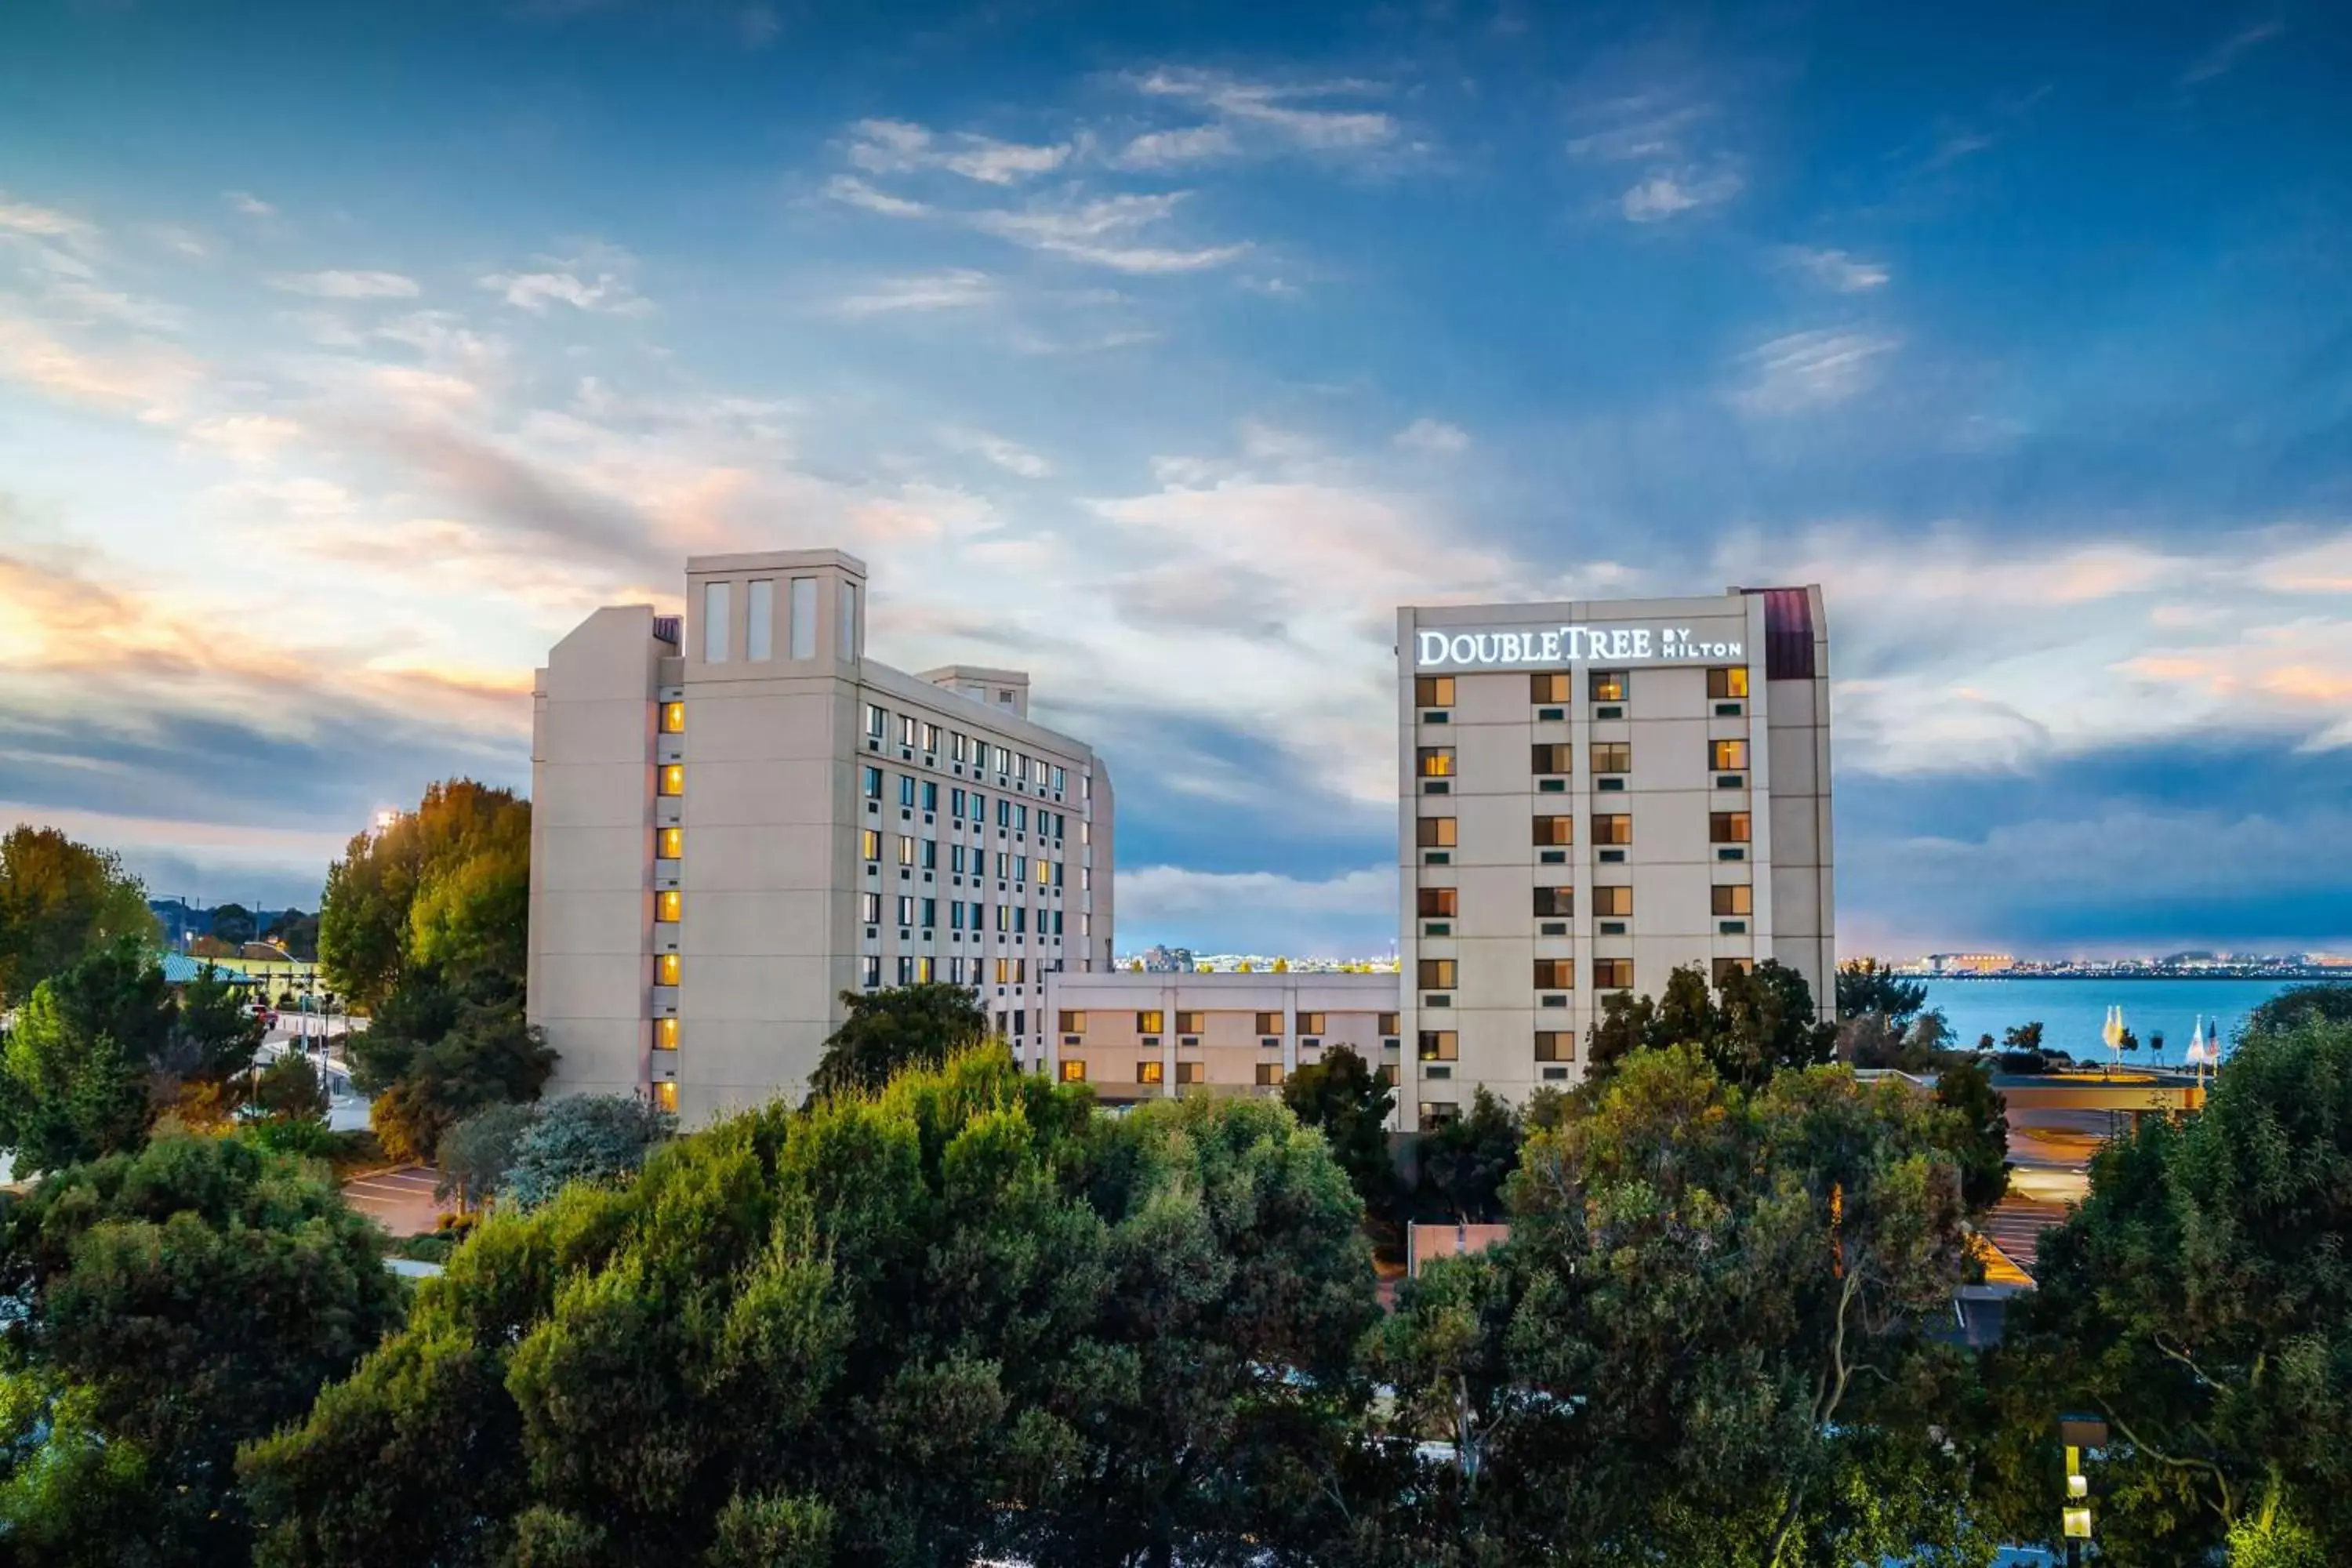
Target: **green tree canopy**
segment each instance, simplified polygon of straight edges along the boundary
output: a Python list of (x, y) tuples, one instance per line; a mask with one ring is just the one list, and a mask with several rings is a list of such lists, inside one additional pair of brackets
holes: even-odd
[(172, 1138), (51, 1176), (0, 1219), (0, 1292), (24, 1310), (0, 1324), (0, 1549), (27, 1568), (67, 1563), (245, 1564), (253, 1546), (232, 1468), (236, 1446), (304, 1413), (321, 1384), (345, 1373), (400, 1318), (400, 1286), (382, 1266), (378, 1233), (323, 1184), (237, 1140)]
[(1522, 1128), (1519, 1117), (1512, 1108), (1482, 1085), (1475, 1089), (1470, 1112), (1444, 1123), (1421, 1136), (1416, 1155), (1423, 1189), (1460, 1223), (1490, 1223), (1503, 1218), (1502, 1190), (1517, 1163)]
[(634, 1095), (582, 1095), (566, 1097), (543, 1105), (515, 1137), (512, 1163), (500, 1180), (504, 1194), (526, 1209), (548, 1202), (570, 1182), (607, 1180), (634, 1173), (640, 1169), (652, 1150), (676, 1134), (676, 1116)]
[(386, 1151), (397, 1158), (432, 1161), (443, 1132), (454, 1123), (490, 1105), (535, 1099), (551, 1073), (556, 1058), (541, 1030), (527, 1022), (520, 978), (483, 968), (454, 975), (437, 969), (423, 969), (409, 974), (378, 1008), (369, 1028), (352, 1033), (345, 1043), (356, 1089), (374, 1096), (373, 1124)]
[(1590, 1032), (1588, 1082), (1598, 1088), (1633, 1052), (1689, 1045), (1697, 1048), (1721, 1079), (1746, 1088), (1758, 1088), (1779, 1070), (1825, 1064), (1833, 1058), (1837, 1026), (1820, 1022), (1809, 985), (1801, 972), (1769, 959), (1750, 971), (1727, 973), (1712, 994), (1705, 972), (1694, 964), (1676, 967), (1659, 998), (1616, 992), (1603, 999), (1602, 1015)]
[(356, 835), (329, 871), (319, 920), (320, 962), (330, 984), (362, 1009), (381, 1005), (413, 966), (427, 965), (456, 973), (482, 969), (520, 979), (527, 959), (530, 806), (511, 792), (461, 779), (429, 785), (416, 811), (399, 816), (383, 829)]
[(1927, 986), (1925, 982), (1903, 978), (1876, 958), (1865, 957), (1839, 964), (1835, 984), (1837, 1017), (1843, 1020), (1875, 1016), (1885, 1019), (1894, 1031), (1900, 1035), (1927, 1005)]
[(1384, 1218), (1392, 1212), (1398, 1182), (1388, 1142), (1388, 1121), (1395, 1101), (1392, 1089), (1360, 1055), (1342, 1045), (1327, 1048), (1319, 1060), (1301, 1065), (1285, 1082), (1281, 1098), (1301, 1122), (1321, 1131), (1335, 1160), (1349, 1175), (1369, 1215)]
[(20, 825), (0, 839), (0, 1006), (21, 1006), (41, 981), (60, 974), (90, 952), (110, 948), (126, 938), (141, 948), (155, 947), (160, 932), (140, 882), (125, 871), (114, 853), (79, 844), (57, 830)]
[(926, 983), (865, 993), (843, 992), (840, 996), (847, 1016), (826, 1042), (809, 1085), (812, 1097), (874, 1092), (908, 1069), (940, 1068), (953, 1054), (988, 1038), (987, 1016), (973, 993), (965, 987), (941, 983)]
[(633, 1184), (570, 1185), (540, 1208), (494, 1214), (419, 1295), (409, 1325), (292, 1428), (250, 1447), (242, 1467), (268, 1530), (261, 1562), (359, 1568), (436, 1563), (954, 1564), (1014, 1552), (1041, 1565), (1232, 1561), (1340, 1528), (1328, 1479), (1362, 1396), (1348, 1373), (1348, 1347), (1372, 1319), (1371, 1277), (1354, 1194), (1318, 1138), (1274, 1103), (1189, 1099), (1102, 1117), (1084, 1089), (1050, 1084), (986, 1048), (901, 1078), (880, 1093), (749, 1113), (658, 1149)]
[(2352, 1024), (2352, 983), (2321, 982), (2286, 987), (2257, 1006), (2248, 1017), (2243, 1032), (2250, 1035), (2285, 1032), (2307, 1016), (2339, 1024)]
[(1960, 1170), (1963, 1197), (1971, 1212), (1980, 1213), (1996, 1205), (2007, 1191), (2010, 1167), (2007, 1158), (2009, 1133), (2005, 1098), (1991, 1084), (1991, 1063), (1981, 1060), (1947, 1062), (1937, 1072), (1934, 1101), (1953, 1118), (1952, 1151)]

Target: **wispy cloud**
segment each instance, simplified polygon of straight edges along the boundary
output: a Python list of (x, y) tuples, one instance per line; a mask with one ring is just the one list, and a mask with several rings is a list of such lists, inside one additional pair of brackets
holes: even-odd
[(9, 200), (0, 194), (0, 233), (80, 244), (95, 241), (98, 232), (94, 225), (57, 209)]
[(2284, 31), (2284, 22), (2275, 17), (2246, 27), (2230, 36), (2196, 60), (2181, 74), (2180, 84), (2186, 88), (2220, 77), (2233, 68), (2249, 51), (2279, 36)]
[(1393, 444), (1402, 448), (1436, 456), (1454, 456), (1466, 450), (1472, 443), (1469, 435), (1458, 426), (1426, 416), (1414, 420), (1392, 437)]
[(416, 280), (401, 274), (387, 271), (335, 269), (305, 273), (278, 275), (268, 279), (272, 289), (325, 299), (352, 300), (373, 299), (415, 298), (421, 291)]
[(1026, 479), (1044, 479), (1053, 472), (1052, 465), (1042, 456), (1003, 437), (982, 431), (952, 429), (943, 433), (944, 441), (953, 449), (973, 453), (999, 468)]
[(275, 216), (278, 209), (274, 205), (246, 191), (233, 190), (223, 193), (223, 199), (231, 210), (247, 216), (258, 218)]
[(1619, 201), (1620, 209), (1628, 222), (1651, 223), (1670, 219), (1681, 214), (1728, 201), (1743, 189), (1742, 176), (1727, 167), (1706, 172), (1691, 169), (1654, 174), (1626, 190)]
[(1729, 394), (1733, 404), (1744, 412), (1763, 416), (1781, 416), (1832, 405), (1853, 396), (1870, 386), (1885, 357), (1900, 347), (1897, 339), (1858, 330), (1821, 330), (1790, 333), (1767, 342), (1740, 357), (1744, 381)]
[(830, 181), (826, 193), (834, 199), (863, 210), (897, 217), (940, 217), (1034, 250), (1133, 274), (1178, 273), (1221, 267), (1248, 253), (1247, 244), (1204, 246), (1170, 243), (1159, 238), (1188, 193), (1120, 194), (1094, 197), (1041, 199), (1021, 207), (960, 209), (900, 199), (877, 190), (856, 177), (844, 175)]
[(1821, 284), (1841, 293), (1859, 293), (1881, 288), (1890, 282), (1890, 271), (1884, 264), (1858, 258), (1843, 249), (1818, 249), (1790, 246), (1781, 253), (1783, 264), (1807, 273)]
[(849, 175), (836, 175), (828, 182), (825, 190), (831, 199), (867, 211), (891, 216), (919, 216), (927, 215), (933, 210), (928, 204), (896, 196), (877, 189), (864, 180)]
[(1223, 124), (1208, 124), (1140, 133), (1130, 139), (1114, 160), (1122, 167), (1137, 169), (1166, 169), (1232, 156), (1239, 152), (1241, 145), (1232, 131)]
[(950, 269), (941, 271), (878, 279), (834, 302), (834, 312), (855, 319), (885, 314), (974, 309), (994, 304), (1003, 298), (997, 284), (987, 273), (973, 269)]
[(653, 310), (653, 303), (637, 293), (631, 280), (635, 259), (620, 247), (593, 242), (575, 257), (540, 257), (535, 269), (493, 273), (478, 279), (478, 286), (499, 294), (508, 304), (533, 314), (545, 314), (551, 305), (564, 305), (585, 313), (639, 315)]
[(1008, 185), (1058, 169), (1073, 153), (1069, 143), (1034, 145), (1006, 142), (971, 132), (940, 134), (916, 122), (870, 118), (853, 124), (846, 161), (867, 173), (886, 174), (940, 169), (987, 184)]
[[(1332, 107), (1332, 100), (1360, 100), (1381, 92), (1375, 84), (1351, 79), (1285, 83), (1248, 79), (1216, 71), (1171, 68), (1154, 70), (1136, 79), (1137, 88), (1147, 95), (1196, 104), (1218, 115), (1224, 124), (1175, 132), (1196, 140), (1162, 142), (1146, 152), (1195, 155), (1226, 150), (1237, 132), (1256, 132), (1291, 148), (1326, 153), (1382, 149), (1398, 142), (1401, 122), (1391, 113), (1357, 107)], [(1225, 146), (1199, 138), (1201, 131), (1224, 130)]]

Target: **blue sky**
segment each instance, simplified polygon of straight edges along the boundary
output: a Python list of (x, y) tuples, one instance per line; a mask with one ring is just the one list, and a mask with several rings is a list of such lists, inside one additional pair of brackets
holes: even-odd
[(1032, 669), (1041, 715), (1097, 741), (1119, 781), (1121, 942), (1376, 952), (1392, 934), (1391, 608), (1398, 603), (1712, 591), (1728, 583), (1822, 582), (1833, 628), (1842, 943), (1850, 951), (2352, 945), (2352, 26), (2324, 6), (833, 5), (562, 0), (370, 6), (20, 0), (0, 30), (0, 811), (120, 847), (157, 893), (313, 904), (325, 861), (370, 813), (451, 772), (527, 784), (529, 669), (593, 605), (675, 595), (686, 552), (838, 543), (872, 563), (874, 650), (906, 668), (957, 658)]

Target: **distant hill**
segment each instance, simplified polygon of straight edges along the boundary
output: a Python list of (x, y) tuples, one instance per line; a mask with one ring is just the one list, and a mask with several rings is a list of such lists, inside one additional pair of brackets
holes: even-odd
[(235, 944), (273, 935), (282, 938), (291, 954), (308, 963), (317, 958), (318, 915), (294, 908), (251, 910), (233, 902), (211, 907), (194, 906), (179, 899), (149, 900), (149, 907), (162, 925), (167, 948), (181, 952), (195, 938), (214, 937)]

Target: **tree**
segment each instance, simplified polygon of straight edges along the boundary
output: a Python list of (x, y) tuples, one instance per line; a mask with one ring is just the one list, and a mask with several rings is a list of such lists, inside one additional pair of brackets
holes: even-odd
[(1439, 1198), (1460, 1224), (1493, 1222), (1502, 1217), (1501, 1194), (1505, 1184), (1517, 1163), (1521, 1132), (1520, 1120), (1511, 1108), (1482, 1085), (1475, 1089), (1470, 1113), (1447, 1122), (1421, 1137), (1418, 1153), (1423, 1187)]
[(986, 1015), (973, 993), (964, 987), (942, 983), (925, 983), (866, 993), (843, 992), (840, 996), (847, 1016), (827, 1041), (808, 1085), (813, 1097), (876, 1092), (904, 1070), (940, 1068), (954, 1053), (986, 1040), (989, 1029)]
[(257, 939), (257, 933), (256, 920), (252, 912), (240, 904), (233, 902), (217, 906), (211, 911), (208, 935), (234, 948)]
[(535, 1099), (552, 1071), (556, 1054), (545, 1045), (543, 1032), (526, 1021), (522, 989), (514, 978), (493, 971), (477, 970), (455, 979), (431, 970), (407, 976), (379, 1009), (369, 1029), (352, 1034), (346, 1044), (356, 1088), (375, 1097), (371, 1118), (380, 1139), (394, 1158), (431, 1161), (446, 1129), (487, 1105)]
[(2352, 1561), (2352, 1277), (2342, 1262), (2352, 1240), (2352, 1026), (2314, 1010), (2286, 1009), (2278, 1023), (2248, 1029), (2199, 1116), (2181, 1126), (2156, 1117), (2094, 1158), (2088, 1196), (2041, 1242), (2036, 1289), (2010, 1321), (2016, 1374), (2054, 1397), (2104, 1412), (2115, 1436), (2098, 1477), (2102, 1546), (2119, 1560), (2192, 1562), (2225, 1544), (2290, 1562), (2292, 1542), (2307, 1539), (2323, 1562)]
[(1884, 1018), (1895, 1033), (1900, 1036), (1927, 1005), (1927, 984), (1901, 977), (1876, 958), (1865, 957), (1839, 965), (1835, 980), (1836, 1013), (1840, 1021), (1874, 1016)]
[(400, 1285), (383, 1269), (375, 1227), (346, 1209), (331, 1188), (240, 1141), (175, 1138), (51, 1176), (0, 1220), (0, 1270), (6, 1296), (24, 1309), (0, 1327), (0, 1419), (15, 1440), (0, 1444), (0, 1532), (27, 1568), (78, 1563), (227, 1565), (250, 1562), (252, 1541), (232, 1468), (236, 1446), (302, 1414), (322, 1384), (347, 1372), (400, 1318)]
[(1320, 1060), (1301, 1065), (1284, 1083), (1282, 1100), (1302, 1123), (1321, 1131), (1332, 1155), (1349, 1178), (1369, 1215), (1384, 1218), (1392, 1212), (1398, 1182), (1389, 1146), (1388, 1123), (1394, 1103), (1393, 1090), (1362, 1057), (1346, 1046), (1328, 1047)]
[(2287, 1032), (2306, 1016), (2315, 1016), (2325, 1021), (2352, 1024), (2352, 984), (2337, 982), (2322, 982), (2289, 986), (2258, 1005), (2249, 1016), (2242, 1032), (2247, 1035)]
[(1346, 1460), (1365, 1391), (1349, 1374), (1349, 1347), (1376, 1314), (1356, 1197), (1321, 1142), (1277, 1104), (1192, 1097), (1101, 1116), (1088, 1091), (1022, 1072), (999, 1047), (904, 1075), (877, 1094), (772, 1105), (661, 1147), (627, 1184), (573, 1184), (531, 1210), (497, 1208), (418, 1298), (408, 1324), (292, 1426), (249, 1447), (240, 1467), (266, 1530), (257, 1560), (278, 1567), (499, 1562), (941, 1563), (1018, 1554), (1037, 1564), (1234, 1561), (1341, 1528), (1328, 1474)]
[(2009, 1133), (2005, 1098), (1992, 1086), (1990, 1065), (1981, 1060), (1948, 1062), (1937, 1073), (1935, 1103), (1953, 1117), (1953, 1136), (1949, 1146), (1958, 1165), (1963, 1200), (1973, 1214), (1988, 1210), (2006, 1194), (2010, 1167), (2007, 1158)]
[(421, 963), (459, 973), (485, 969), (520, 979), (527, 961), (530, 807), (510, 792), (460, 779), (429, 785), (416, 812), (401, 815), (382, 830), (356, 835), (329, 871), (319, 918), (319, 957), (329, 984), (364, 1011), (382, 1005), (408, 971)]
[(1810, 988), (1801, 973), (1769, 959), (1750, 971), (1729, 971), (1712, 997), (1705, 973), (1696, 965), (1679, 966), (1671, 973), (1664, 993), (1656, 1002), (1619, 992), (1604, 998), (1602, 1016), (1591, 1031), (1587, 1083), (1596, 1089), (1632, 1052), (1696, 1045), (1721, 1077), (1745, 1087), (1755, 1088), (1783, 1068), (1825, 1064), (1834, 1058), (1838, 1028), (1818, 1021)]
[(1926, 1333), (1970, 1268), (1958, 1173), (1942, 1146), (1946, 1117), (1899, 1084), (1863, 1085), (1839, 1067), (1782, 1071), (1752, 1096), (1720, 1079), (1694, 1047), (1633, 1052), (1584, 1114), (1529, 1137), (1509, 1189), (1514, 1230), (1505, 1246), (1410, 1282), (1375, 1346), (1376, 1367), (1394, 1382), (1406, 1438), (1444, 1431), (1462, 1445), (1462, 1465), (1429, 1467), (1408, 1490), (1422, 1541), (1394, 1560), (1454, 1563), (1842, 1563), (1945, 1551), (1990, 1552), (1969, 1514), (1967, 1464), (1946, 1452), (1932, 1413), (1961, 1362)]
[(320, 921), (318, 916), (290, 907), (273, 919), (262, 934), (265, 939), (274, 941), (285, 947), (291, 957), (302, 963), (317, 962)]
[(516, 1142), (540, 1114), (535, 1102), (503, 1102), (486, 1106), (450, 1124), (438, 1141), (435, 1156), (440, 1175), (436, 1186), (436, 1202), (456, 1194), (462, 1207), (471, 1207), (494, 1198), (515, 1163)]
[(312, 1121), (323, 1120), (331, 1110), (327, 1085), (304, 1052), (290, 1049), (283, 1053), (258, 1075), (253, 1098), (255, 1108), (270, 1120)]
[(139, 881), (125, 872), (115, 854), (79, 844), (56, 830), (20, 825), (0, 840), (0, 1006), (21, 1006), (40, 982), (63, 973), (87, 954), (129, 938), (142, 948), (155, 945), (159, 929)]
[(505, 1195), (525, 1209), (545, 1204), (570, 1182), (608, 1180), (637, 1173), (653, 1149), (675, 1135), (676, 1116), (634, 1095), (585, 1095), (563, 1098), (543, 1106), (516, 1137), (513, 1161), (501, 1184)]

